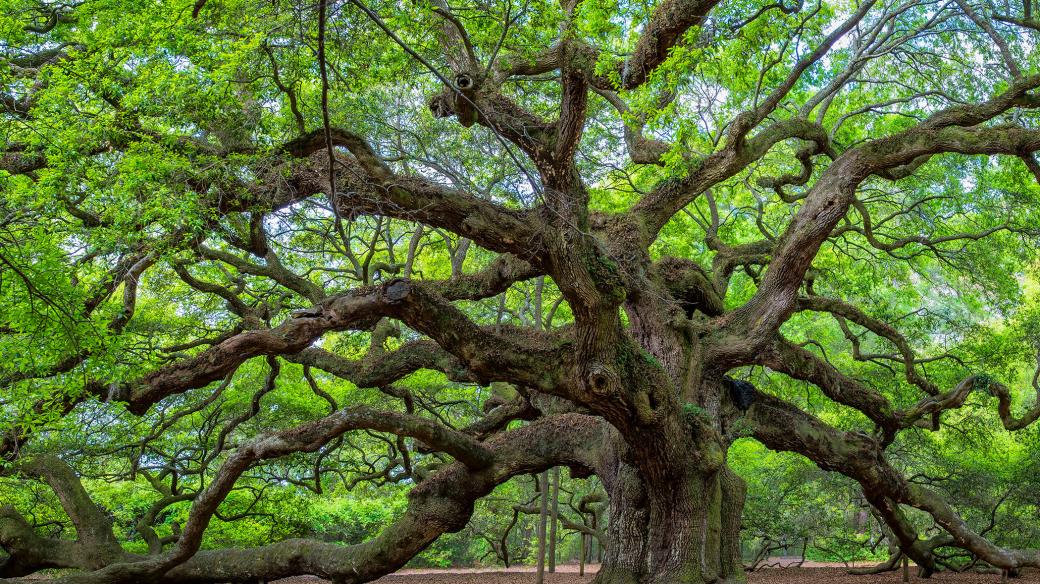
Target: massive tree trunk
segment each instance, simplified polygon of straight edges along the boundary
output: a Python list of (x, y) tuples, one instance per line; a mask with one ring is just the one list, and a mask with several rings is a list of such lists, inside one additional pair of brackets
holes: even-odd
[[(727, 381), (700, 381), (699, 367), (686, 367), (692, 350), (688, 344), (675, 351), (673, 345), (655, 342), (649, 345), (677, 379), (696, 379), (692, 388), (683, 392), (681, 405), (671, 412), (669, 407), (658, 405), (659, 420), (648, 428), (643, 427), (614, 435), (601, 475), (610, 500), (607, 553), (595, 584), (701, 584), (746, 582), (741, 561), (740, 524), (745, 492), (744, 482), (724, 463), (729, 441), (726, 422), (735, 411)], [(674, 387), (684, 387), (677, 380)]]
[(610, 498), (607, 553), (596, 584), (700, 584), (745, 582), (740, 555), (740, 519), (744, 502), (744, 482), (725, 465), (725, 454), (732, 439), (729, 425), (747, 407), (732, 390), (734, 382), (708, 366), (698, 336), (690, 333), (694, 311), (716, 313), (711, 286), (689, 273), (687, 263), (665, 259), (649, 270), (648, 290), (630, 289), (625, 308), (634, 342), (632, 362), (649, 362), (665, 374), (654, 377), (629, 376), (636, 415), (627, 420), (612, 420), (617, 432), (608, 448), (611, 452), (600, 474)]
[(603, 565), (594, 582), (600, 584), (696, 584), (745, 582), (740, 555), (740, 516), (744, 500), (744, 482), (725, 466), (712, 471), (691, 467), (685, 475), (672, 482), (664, 483), (648, 480), (634, 467), (620, 462), (611, 476), (604, 477), (610, 498), (609, 543)]

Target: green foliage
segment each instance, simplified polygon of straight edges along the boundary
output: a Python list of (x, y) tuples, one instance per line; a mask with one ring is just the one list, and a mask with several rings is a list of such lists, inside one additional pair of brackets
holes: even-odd
[[(0, 175), (0, 434), (19, 427), (36, 433), (27, 453), (56, 452), (75, 467), (131, 552), (148, 551), (136, 522), (172, 485), (189, 492), (207, 486), (231, 446), (323, 416), (336, 406), (365, 405), (422, 415), (459, 429), (475, 422), (492, 399), (516, 399), (516, 388), (478, 386), (460, 374), (422, 369), (394, 383), (414, 399), (393, 398), (393, 387), (359, 387), (332, 374), (285, 360), (270, 392), (263, 389), (271, 368), (260, 357), (247, 362), (230, 377), (173, 396), (135, 416), (90, 384), (102, 379), (112, 391), (164, 365), (192, 358), (233, 331), (277, 327), (312, 300), (262, 273), (279, 265), (331, 296), (408, 274), (417, 280), (452, 279), (464, 256), (466, 274), (485, 268), (496, 256), (455, 234), (384, 216), (339, 217), (318, 196), (281, 206), (254, 201), (281, 198), (302, 162), (278, 159), (279, 147), (323, 123), (313, 44), (317, 31), (312, 7), (275, 1), (209, 0), (201, 19), (191, 16), (195, 1), (92, 0), (67, 6), (71, 18), (43, 36), (30, 31), (53, 5), (29, 0), (2, 0), (0, 13), (0, 78), (6, 99), (32, 93), (31, 122), (3, 109), (0, 142), (47, 161), (33, 173)], [(937, 388), (951, 388), (973, 371), (976, 387), (964, 408), (945, 414), (940, 432), (911, 430), (889, 448), (901, 471), (944, 493), (977, 531), (989, 527), (995, 500), (1002, 506), (990, 533), (1001, 546), (1036, 547), (1040, 541), (1040, 431), (1005, 432), (984, 395), (998, 382), (1010, 387), (1016, 413), (1029, 404), (1040, 337), (1039, 187), (1018, 159), (943, 155), (899, 182), (870, 178), (857, 193), (858, 201), (813, 261), (811, 293), (839, 299), (898, 329), (923, 360), (914, 367)], [(761, 3), (723, 1), (703, 25), (691, 27), (644, 86), (620, 93), (629, 109), (619, 114), (599, 94), (591, 94), (577, 161), (597, 221), (628, 210), (658, 183), (695, 173), (727, 139), (733, 117), (761, 100), (859, 4), (844, 0), (770, 13), (739, 26)], [(429, 177), (513, 209), (530, 209), (541, 202), (527, 183), (531, 168), (516, 169), (499, 139), (485, 129), (431, 116), (426, 103), (441, 83), (349, 5), (339, 5), (328, 47), (334, 87), (328, 109), (335, 124), (367, 136), (395, 169)], [(436, 469), (448, 460), (413, 440), (359, 431), (320, 451), (272, 461), (242, 478), (208, 529), (202, 547), (255, 546), (295, 536), (349, 544), (370, 540), (401, 515), (421, 469)], [(979, 101), (1008, 85), (985, 35), (966, 35), (963, 21), (951, 18), (891, 53), (912, 63), (872, 58), (849, 85), (806, 113), (787, 103), (770, 115), (770, 123), (800, 115), (820, 121), (840, 149), (908, 128), (942, 106)], [(883, 556), (882, 531), (851, 481), (818, 470), (802, 458), (772, 453), (747, 438), (730, 448), (729, 463), (749, 484), (744, 537), (748, 551), (769, 540), (818, 560)], [(712, 269), (721, 255), (708, 234), (732, 247), (776, 241), (829, 161), (818, 155), (808, 182), (777, 193), (762, 180), (802, 170), (793, 155), (805, 144), (791, 139), (693, 201), (668, 221), (650, 248), (650, 257), (678, 256)], [(534, 62), (562, 30), (597, 50), (592, 70), (619, 86), (619, 70), (653, 9), (649, 3), (584, 0), (568, 19), (558, 2), (505, 2), (492, 0), (459, 11), (480, 60), (498, 56), (504, 65)], [(805, 310), (783, 324), (785, 337), (906, 409), (923, 398), (904, 374), (895, 344), (860, 324)], [(531, 561), (534, 535), (531, 514), (512, 515), (536, 493), (527, 479), (511, 481), (480, 502), (467, 530), (439, 539), (413, 562), (424, 567), (497, 562), (503, 533), (513, 561)], [(482, 326), (563, 329), (575, 321), (556, 281), (517, 282), (497, 298), (459, 303), (460, 310)], [(874, 432), (873, 422), (811, 384), (758, 367), (742, 371), (760, 390), (785, 399), (842, 430)], [(428, 3), (373, 2), (389, 27), (437, 68), (448, 71), (444, 56), (435, 49), (443, 23)], [(0, 479), (0, 500), (26, 514), (47, 536), (71, 538), (72, 525), (55, 496), (37, 481), (8, 475)], [(313, 345), (357, 364), (371, 352), (395, 351), (423, 335), (402, 326), (375, 345), (370, 330), (337, 330)], [(806, 102), (857, 58), (855, 43), (839, 43), (791, 88), (791, 104)], [(558, 86), (534, 77), (502, 86), (503, 95), (547, 120), (558, 116)], [(741, 306), (758, 292), (767, 256), (734, 268), (722, 296), (727, 310)], [(624, 153), (623, 125), (671, 143), (661, 166), (630, 163)], [(152, 525), (161, 538), (183, 527), (191, 502), (166, 506)], [(576, 502), (602, 485), (566, 477), (564, 515), (580, 523)], [(926, 3), (900, 14), (899, 31), (931, 25), (934, 10)], [(606, 253), (587, 258), (592, 273), (614, 282), (624, 267)], [(19, 59), (56, 46), (67, 53), (28, 72)], [(643, 349), (622, 353), (627, 365), (663, 369), (659, 359)], [(711, 424), (711, 414), (701, 404), (681, 403), (682, 415)], [(1033, 36), (1009, 44), (1016, 58), (1036, 49)], [(247, 250), (259, 224), (272, 251)], [(1037, 126), (1035, 110), (996, 120)], [(248, 319), (212, 287), (223, 289), (251, 311)], [(749, 425), (739, 420), (727, 430), (729, 438), (746, 438)], [(92, 391), (97, 395), (67, 414), (64, 405)], [(110, 284), (141, 262), (148, 264), (139, 275)], [(571, 533), (560, 556), (578, 555)], [(933, 525), (916, 514), (912, 519), (923, 533)], [(1035, 74), (1036, 57), (1020, 59)], [(249, 212), (227, 212), (245, 200)]]

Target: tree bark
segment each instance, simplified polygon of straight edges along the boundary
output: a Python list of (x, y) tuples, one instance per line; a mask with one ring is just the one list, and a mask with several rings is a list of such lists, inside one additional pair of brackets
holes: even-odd
[(682, 475), (666, 482), (649, 479), (637, 467), (621, 462), (604, 480), (610, 499), (610, 513), (607, 532), (608, 540), (601, 568), (593, 582), (597, 584), (729, 584), (746, 582), (740, 555), (740, 521), (745, 492), (743, 481), (725, 465), (709, 471), (692, 463)]
[(559, 482), (560, 480), (559, 467), (554, 467), (552, 471), (552, 489), (551, 493), (550, 526), (548, 537), (548, 573), (555, 573), (556, 569), (556, 555), (558, 522), (559, 510)]
[(538, 477), (538, 487), (540, 494), (540, 511), (537, 535), (538, 540), (537, 551), (538, 556), (537, 560), (536, 583), (543, 584), (544, 580), (546, 548), (546, 533), (548, 513), (548, 471), (543, 471)]
[(588, 537), (585, 533), (580, 533), (579, 568), (579, 576), (584, 576), (585, 568), (586, 552), (588, 541)]

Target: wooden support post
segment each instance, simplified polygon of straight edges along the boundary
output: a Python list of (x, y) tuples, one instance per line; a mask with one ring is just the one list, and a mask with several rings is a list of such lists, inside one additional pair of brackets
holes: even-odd
[(908, 557), (904, 554), (902, 561), (902, 568), (903, 576), (902, 581), (905, 583), (910, 582), (909, 571), (909, 564)]

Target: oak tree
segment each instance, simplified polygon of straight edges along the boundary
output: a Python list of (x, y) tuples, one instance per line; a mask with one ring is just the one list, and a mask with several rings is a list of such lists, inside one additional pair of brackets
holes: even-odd
[[(1040, 402), (954, 350), (970, 328), (1010, 319), (1037, 252), (1040, 80), (1035, 19), (1030, 9), (968, 0), (746, 1), (472, 0), (419, 2), (207, 0), (6, 1), (0, 13), (3, 143), (0, 153), (0, 372), (3, 474), (46, 483), (76, 529), (73, 538), (47, 535), (12, 505), (0, 510), (0, 574), (13, 580), (50, 567), (73, 568), (67, 582), (245, 582), (311, 573), (342, 583), (369, 581), (399, 568), (443, 534), (464, 528), (477, 502), (509, 479), (565, 466), (573, 477), (598, 476), (609, 498), (601, 584), (742, 582), (740, 526), (745, 490), (726, 460), (732, 441), (749, 435), (770, 449), (794, 452), (856, 481), (900, 550), (930, 574), (939, 548), (961, 548), (1001, 570), (1040, 566), (1040, 551), (1000, 547), (972, 528), (946, 500), (890, 463), (888, 450), (906, 432), (943, 431), (945, 418), (980, 394), (997, 399), (994, 415), (1012, 432), (1040, 419)], [(267, 484), (294, 484), (316, 491), (360, 480), (412, 485), (405, 512), (377, 536), (352, 546), (293, 537), (257, 547), (205, 545), (212, 524), (255, 512)], [(154, 500), (120, 533), (81, 479), (85, 475), (153, 487)], [(793, 378), (836, 405), (826, 417), (760, 381)], [(815, 337), (823, 329), (838, 333), (847, 354), (829, 353)], [(943, 532), (925, 537), (909, 514), (924, 512)], [(174, 507), (187, 509), (183, 524), (157, 526)], [(348, 467), (349, 451), (368, 465)], [(451, 397), (422, 390), (450, 387)]]

